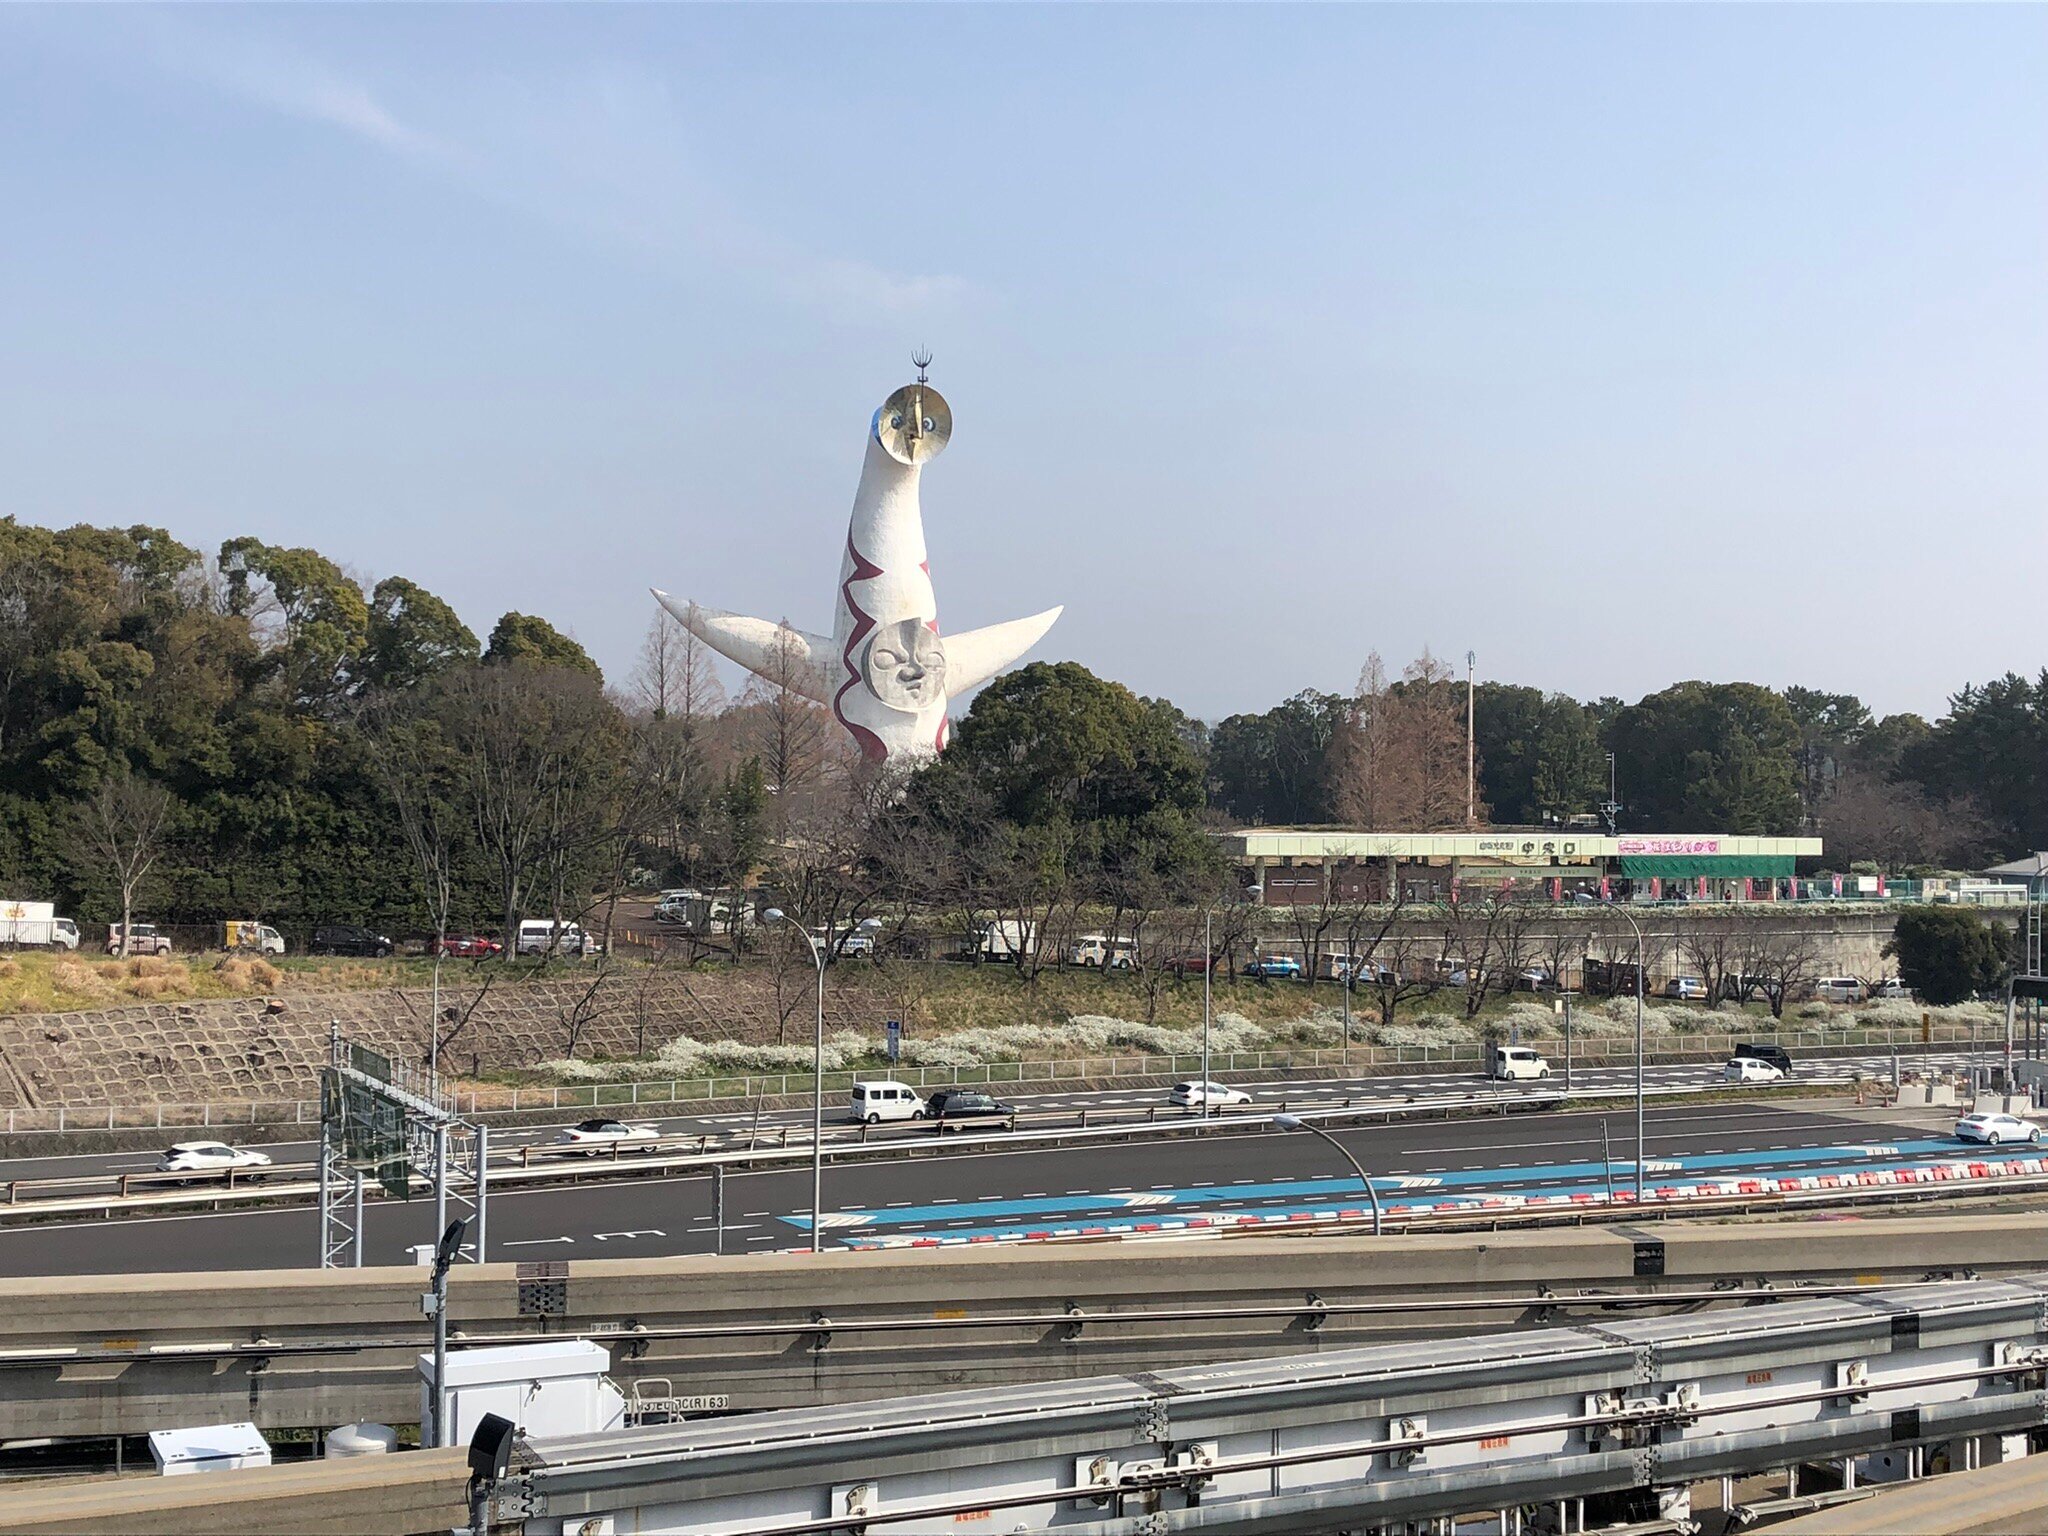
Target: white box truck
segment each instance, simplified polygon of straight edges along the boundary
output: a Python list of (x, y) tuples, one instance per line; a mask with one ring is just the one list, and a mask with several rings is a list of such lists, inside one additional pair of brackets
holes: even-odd
[(80, 935), (73, 919), (56, 916), (52, 902), (6, 901), (0, 903), (0, 946), (35, 946), (76, 950)]
[(286, 947), (283, 937), (274, 927), (251, 920), (228, 920), (222, 924), (222, 947), (227, 950), (252, 952), (262, 955), (284, 955)]

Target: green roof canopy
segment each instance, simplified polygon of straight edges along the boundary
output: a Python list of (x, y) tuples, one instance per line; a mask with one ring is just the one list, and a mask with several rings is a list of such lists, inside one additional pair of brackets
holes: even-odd
[(1629, 879), (1665, 878), (1777, 878), (1793, 876), (1795, 860), (1793, 855), (1622, 855), (1620, 874)]

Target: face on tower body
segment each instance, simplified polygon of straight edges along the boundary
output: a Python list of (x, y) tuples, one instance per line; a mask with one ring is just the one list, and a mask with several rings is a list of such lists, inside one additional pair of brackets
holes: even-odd
[(866, 646), (863, 661), (863, 678), (869, 692), (884, 705), (912, 715), (944, 701), (946, 664), (942, 641), (925, 620), (913, 617), (879, 627)]
[(874, 437), (891, 456), (905, 465), (921, 465), (940, 455), (949, 440), (953, 424), (950, 409), (943, 397), (928, 384), (905, 385), (890, 395), (875, 416)]

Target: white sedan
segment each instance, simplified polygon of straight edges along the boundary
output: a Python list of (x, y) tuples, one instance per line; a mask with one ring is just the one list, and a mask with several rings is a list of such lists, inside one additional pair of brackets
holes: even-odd
[(1253, 1102), (1252, 1095), (1245, 1091), (1214, 1082), (1205, 1082), (1197, 1080), (1174, 1084), (1169, 1093), (1169, 1103), (1182, 1107), (1193, 1107), (1247, 1105)]
[(556, 1138), (558, 1144), (594, 1155), (605, 1150), (649, 1147), (659, 1139), (660, 1132), (653, 1126), (630, 1124), (616, 1120), (591, 1119), (563, 1129)]
[(1771, 1083), (1783, 1081), (1785, 1077), (1783, 1070), (1770, 1062), (1747, 1056), (1739, 1056), (1729, 1060), (1724, 1067), (1724, 1080), (1731, 1083)]
[(1986, 1112), (1967, 1115), (1957, 1121), (1954, 1134), (1960, 1139), (1981, 1142), (1994, 1146), (2007, 1142), (2021, 1141), (2039, 1146), (2043, 1133), (2039, 1125), (2011, 1114)]
[(164, 1173), (225, 1173), (269, 1167), (273, 1161), (267, 1154), (218, 1142), (201, 1141), (174, 1144), (157, 1160), (156, 1171)]

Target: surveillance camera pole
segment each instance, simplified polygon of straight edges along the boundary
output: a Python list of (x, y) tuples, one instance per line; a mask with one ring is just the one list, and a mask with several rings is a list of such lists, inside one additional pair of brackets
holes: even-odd
[(434, 1379), (430, 1433), (422, 1436), (435, 1447), (443, 1447), (451, 1443), (448, 1424), (446, 1371), (447, 1361), (447, 1274), (461, 1245), (467, 1223), (465, 1218), (458, 1218), (446, 1227), (437, 1245), (432, 1268), (431, 1289), (421, 1297), (422, 1310), (433, 1319), (433, 1363)]

